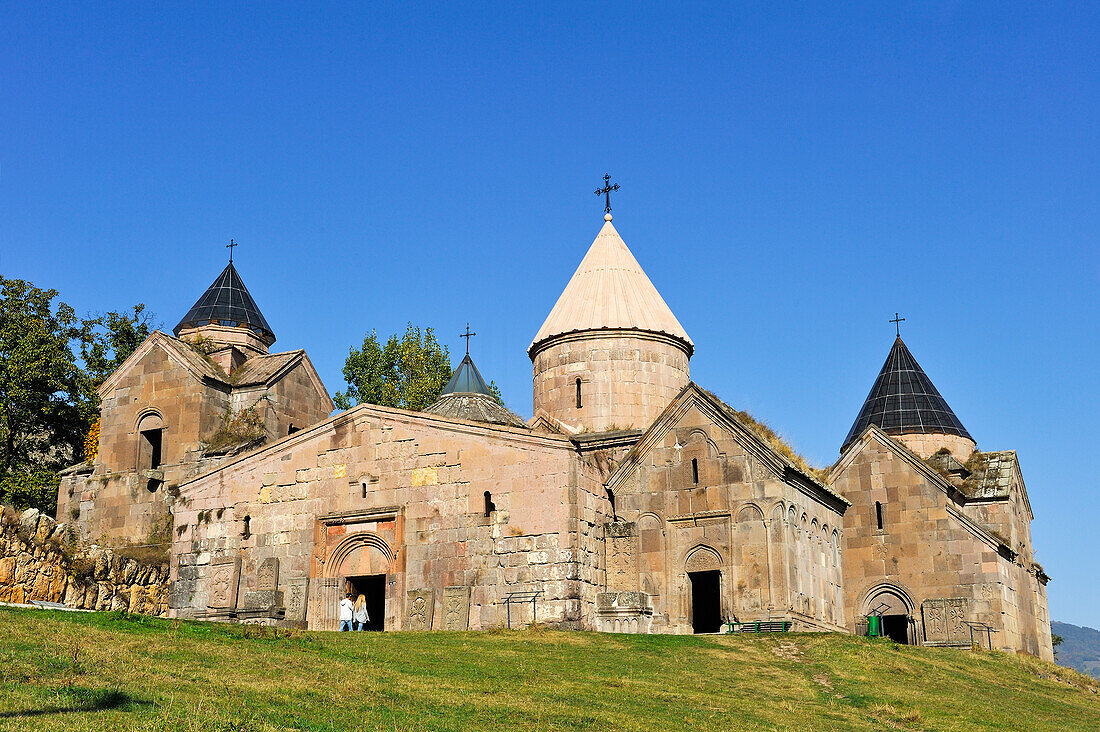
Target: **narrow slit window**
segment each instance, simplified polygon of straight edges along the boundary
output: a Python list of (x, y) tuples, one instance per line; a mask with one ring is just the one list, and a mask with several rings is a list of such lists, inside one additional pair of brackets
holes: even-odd
[(246, 515), (243, 520), (242, 538), (246, 539), (250, 538), (251, 534), (250, 525), (250, 516)]
[(691, 464), (692, 466), (692, 475), (693, 483), (698, 485), (699, 481), (699, 477), (698, 462), (697, 458), (692, 458)]
[(576, 400), (576, 408), (578, 409), (582, 408), (581, 380), (580, 378), (577, 378), (575, 382)]
[(362, 498), (367, 498), (368, 486), (367, 482), (363, 481), (361, 485), (362, 491)]
[(616, 514), (615, 496), (611, 488), (606, 490), (610, 505), (612, 516), (614, 518)]
[(492, 512), (496, 510), (495, 505), (492, 500), (491, 493), (488, 491), (484, 491), (484, 514), (486, 517), (490, 516)]
[(877, 525), (877, 529), (881, 531), (884, 529), (883, 510), (881, 502), (876, 501), (875, 506), (876, 517)]

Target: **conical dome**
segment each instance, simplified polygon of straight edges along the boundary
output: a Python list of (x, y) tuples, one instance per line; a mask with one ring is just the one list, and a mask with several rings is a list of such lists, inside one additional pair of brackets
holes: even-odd
[(637, 330), (664, 334), (682, 342), (689, 356), (693, 350), (693, 342), (640, 266), (611, 222), (606, 221), (529, 347), (528, 352), (532, 356), (539, 346), (551, 338), (573, 332), (614, 329)]
[(895, 341), (881, 370), (856, 420), (844, 441), (844, 448), (859, 436), (870, 424), (874, 424), (888, 434), (896, 436), (922, 434), (952, 435), (964, 438), (972, 443), (973, 439), (924, 372), (899, 336)]
[(439, 399), (423, 411), (445, 417), (515, 427), (526, 428), (525, 424), (520, 418), (498, 403), (470, 357), (467, 353), (444, 389)]
[(225, 326), (246, 328), (260, 335), (269, 345), (275, 341), (275, 335), (242, 281), (231, 261), (174, 329), (174, 334), (178, 336), (185, 329), (198, 328), (212, 323)]

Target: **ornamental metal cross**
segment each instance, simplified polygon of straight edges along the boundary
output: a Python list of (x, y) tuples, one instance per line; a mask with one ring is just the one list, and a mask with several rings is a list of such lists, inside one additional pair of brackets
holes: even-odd
[(458, 336), (466, 339), (466, 355), (469, 356), (469, 350), (470, 338), (476, 335), (476, 333), (470, 331), (469, 323), (467, 323), (466, 329), (465, 333)]
[(610, 185), (610, 175), (606, 173), (604, 177), (605, 185), (603, 188), (598, 188), (595, 192), (596, 196), (605, 195), (605, 213), (610, 213), (612, 209), (610, 202), (610, 192), (619, 190), (620, 186), (619, 184)]
[(900, 322), (903, 322), (907, 319), (903, 318), (900, 318), (899, 314), (895, 312), (895, 319), (888, 321), (896, 325), (896, 332), (898, 337), (900, 337)]
[(231, 265), (233, 261), (233, 248), (237, 246), (232, 238), (229, 245), (225, 246), (230, 249), (230, 256), (229, 261)]

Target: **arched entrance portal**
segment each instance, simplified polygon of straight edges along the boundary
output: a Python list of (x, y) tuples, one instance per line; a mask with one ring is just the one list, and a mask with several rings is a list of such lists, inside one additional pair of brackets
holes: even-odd
[(871, 591), (865, 604), (864, 614), (868, 616), (875, 615), (881, 618), (881, 635), (890, 638), (900, 644), (909, 644), (911, 636), (910, 629), (912, 622), (912, 611), (913, 605), (906, 592), (898, 587), (890, 586), (881, 586)]
[(349, 535), (334, 549), (325, 575), (344, 580), (338, 585), (339, 593), (336, 602), (345, 594), (351, 594), (354, 601), (362, 594), (366, 602), (369, 619), (366, 626), (367, 630), (380, 631), (385, 630), (387, 578), (391, 572), (394, 555), (387, 543), (379, 536), (371, 532), (357, 532)]
[(691, 551), (684, 562), (690, 586), (690, 615), (692, 630), (695, 634), (720, 632), (722, 623), (721, 602), (721, 558), (711, 547), (699, 546)]

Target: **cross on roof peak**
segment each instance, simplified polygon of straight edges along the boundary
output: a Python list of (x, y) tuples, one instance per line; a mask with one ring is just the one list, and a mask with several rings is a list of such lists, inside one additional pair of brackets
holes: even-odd
[(612, 208), (610, 202), (610, 192), (620, 190), (620, 185), (616, 183), (615, 185), (610, 184), (610, 174), (605, 174), (604, 179), (604, 186), (595, 190), (595, 195), (599, 196), (601, 195), (605, 196), (605, 220), (610, 221)]
[(233, 262), (233, 248), (238, 246), (232, 238), (229, 244), (225, 247), (230, 249), (229, 263), (232, 264)]
[(889, 321), (890, 322), (896, 324), (896, 334), (899, 339), (900, 337), (900, 322), (904, 322), (906, 319), (900, 317), (898, 313), (895, 313), (895, 318)]
[(470, 338), (476, 335), (476, 332), (471, 332), (469, 323), (467, 323), (465, 333), (459, 335), (459, 337), (466, 339), (466, 355), (469, 356), (469, 350)]

